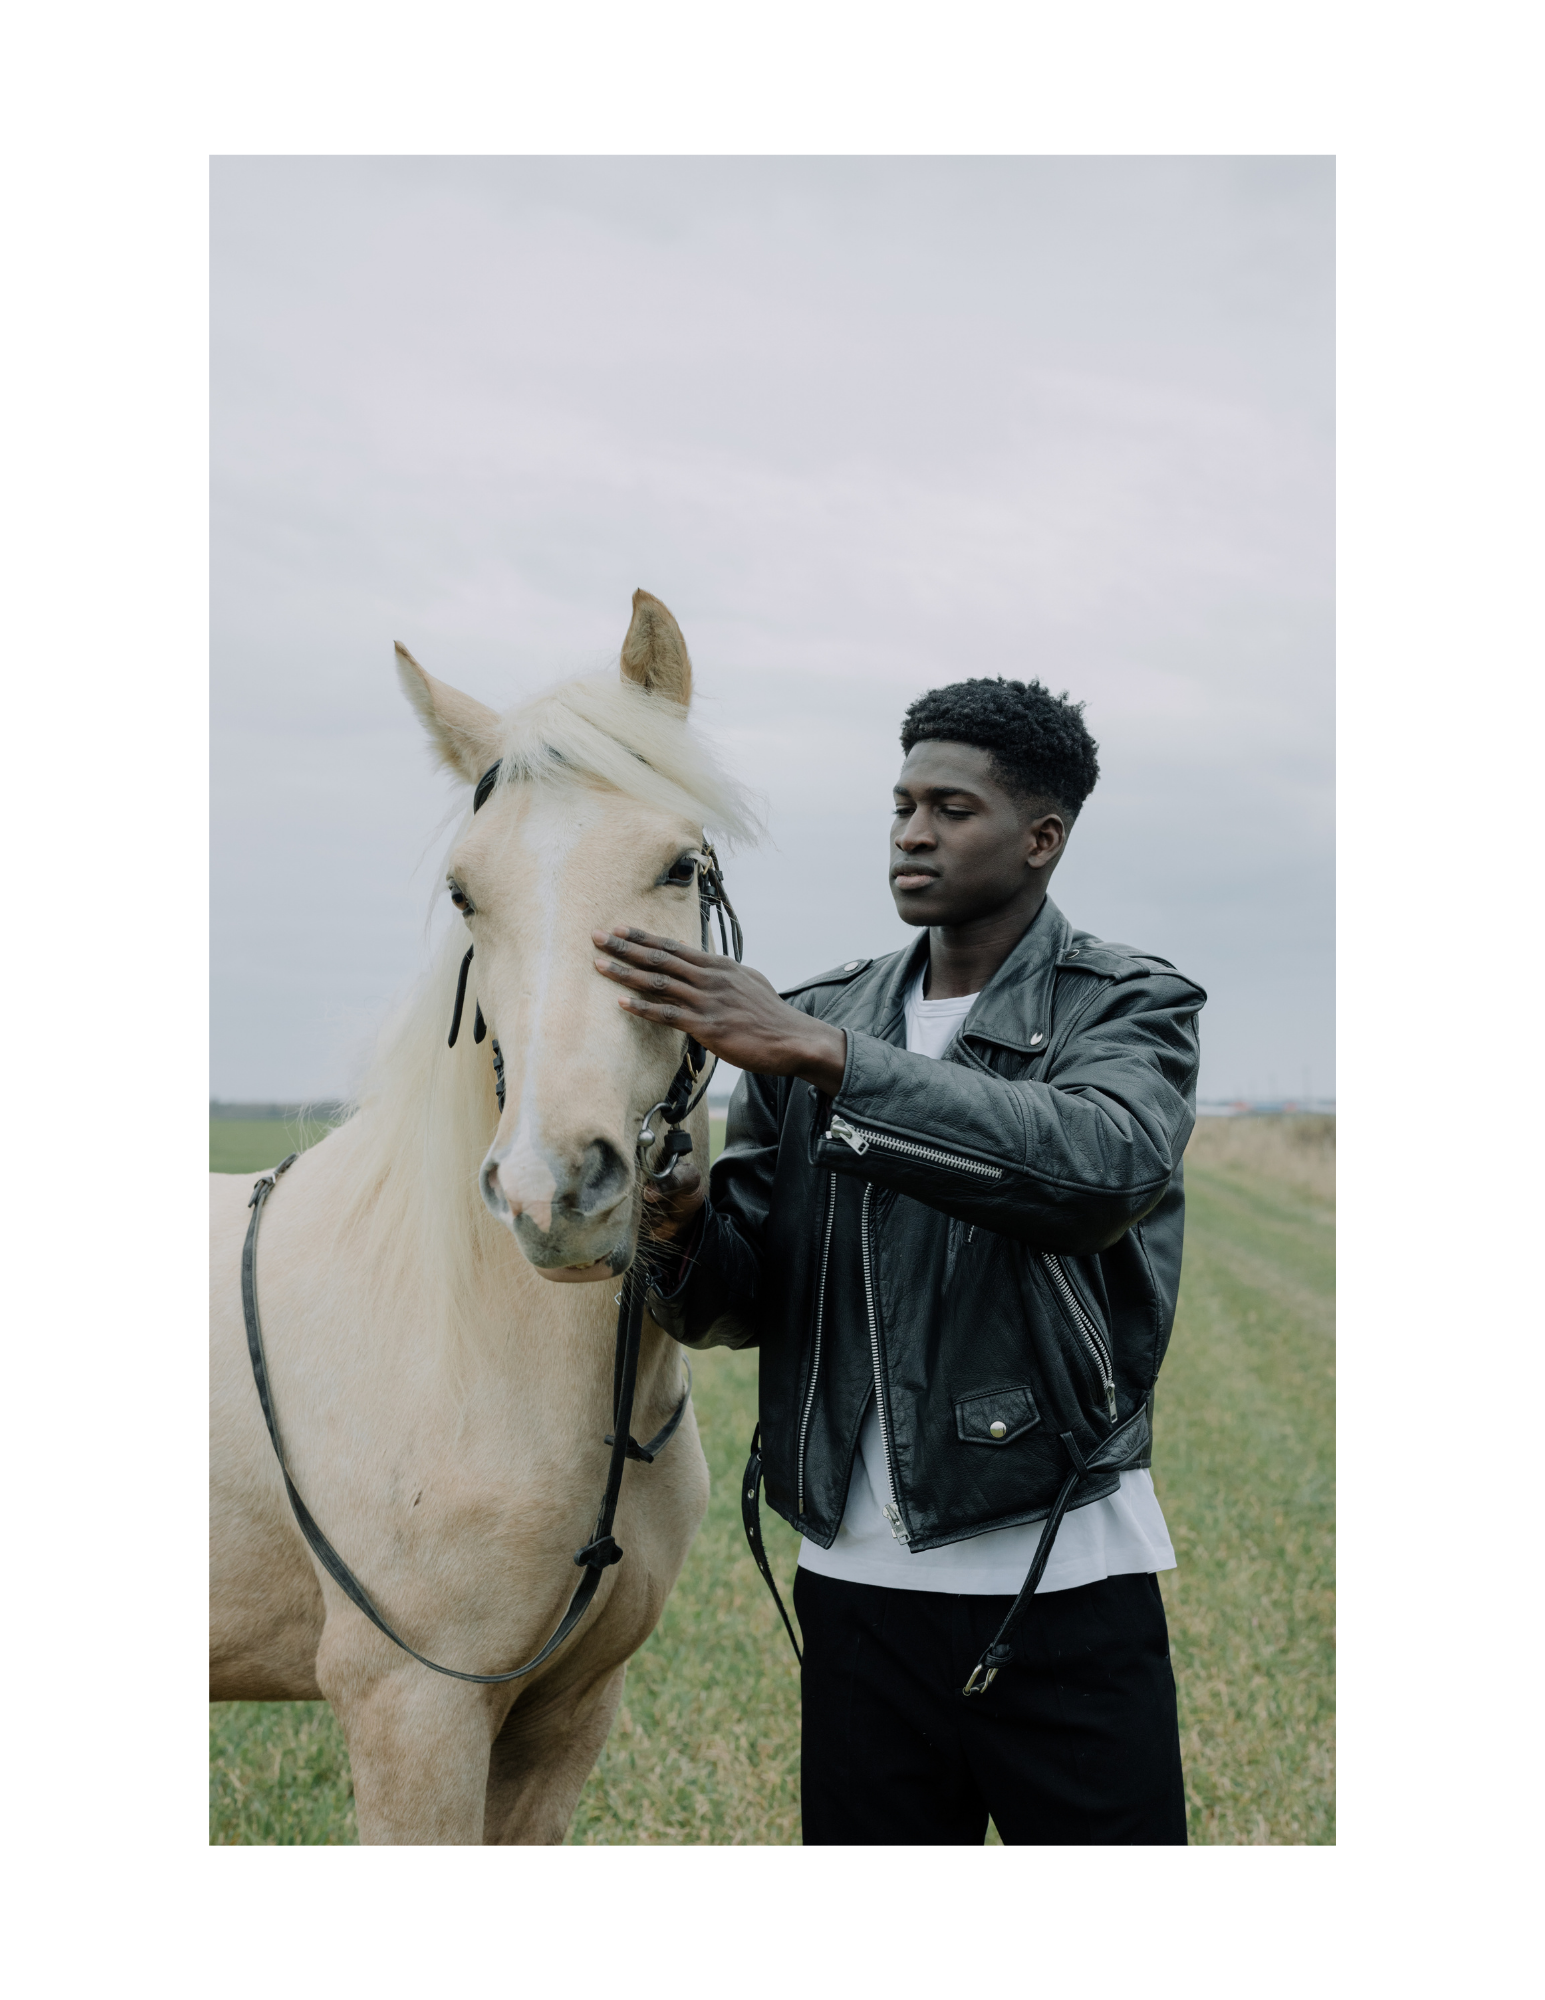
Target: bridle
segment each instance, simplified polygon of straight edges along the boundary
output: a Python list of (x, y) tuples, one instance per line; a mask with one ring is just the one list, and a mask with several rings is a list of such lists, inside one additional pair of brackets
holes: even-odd
[[(624, 1553), (612, 1535), (625, 1462), (652, 1463), (674, 1436), (691, 1397), (691, 1365), (687, 1365), (687, 1386), (666, 1424), (642, 1446), (630, 1434), (648, 1274), (642, 1248), (626, 1272), (616, 1299), (618, 1308), (613, 1381), (613, 1431), (603, 1439), (611, 1448), (606, 1484), (593, 1536), (572, 1558), (584, 1573), (557, 1628), (531, 1661), (502, 1673), (476, 1674), (441, 1665), (416, 1650), (393, 1629), (312, 1516), (295, 1485), (283, 1450), (264, 1354), (256, 1292), (256, 1249), (261, 1214), (278, 1181), (300, 1155), (293, 1153), (255, 1182), (240, 1270), (250, 1360), (261, 1407), (296, 1522), (313, 1554), (347, 1597), (394, 1644), (434, 1672), (466, 1682), (494, 1685), (519, 1679), (540, 1667), (575, 1630), (595, 1595), (606, 1568), (621, 1561)], [(679, 1128), (704, 1095), (713, 1072), (702, 1075), (708, 1051), (687, 1035), (683, 1056), (667, 1093), (645, 1114), (635, 1146), (640, 1173), (655, 1183), (668, 1178), (679, 1159), (692, 1151), (691, 1136)], [(709, 909), (715, 910), (724, 954), (742, 960), (743, 935), (712, 846), (705, 838), (697, 860), (703, 950), (711, 948)], [(457, 1042), (473, 950), (470, 946), (461, 962), (448, 1047)], [(480, 778), (474, 794), (474, 814), (488, 800), (501, 770), (498, 762)], [(650, 1168), (646, 1154), (658, 1141), (650, 1122), (659, 1111), (666, 1125), (659, 1169)], [(505, 1102), (504, 1064), (496, 1038), (491, 1048), (500, 1112)], [(488, 1030), (479, 1004), (475, 1015), (474, 1042), (484, 1040)]]

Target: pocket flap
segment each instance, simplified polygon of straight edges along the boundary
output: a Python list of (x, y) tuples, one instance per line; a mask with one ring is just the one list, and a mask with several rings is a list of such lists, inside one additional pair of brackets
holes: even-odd
[(1040, 1417), (1029, 1388), (1015, 1385), (979, 1392), (957, 1399), (954, 1404), (958, 1436), (963, 1442), (993, 1446), (1010, 1443), (1040, 1423)]

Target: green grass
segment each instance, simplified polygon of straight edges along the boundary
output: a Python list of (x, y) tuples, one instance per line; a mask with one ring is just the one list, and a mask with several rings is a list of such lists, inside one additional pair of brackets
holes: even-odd
[(324, 1122), (316, 1120), (256, 1120), (210, 1119), (210, 1172), (261, 1174), (291, 1153), (315, 1143), (331, 1128)]
[[(1158, 1392), (1155, 1478), (1180, 1563), (1162, 1579), (1179, 1690), (1191, 1841), (1201, 1844), (1321, 1844), (1333, 1841), (1333, 1211), (1326, 1168), (1259, 1120), (1248, 1133), (1202, 1131), (1187, 1162), (1188, 1230), (1181, 1308)], [(568, 1838), (574, 1844), (790, 1844), (798, 1841), (798, 1673), (776, 1613), (742, 1543), (737, 1486), (755, 1416), (755, 1358), (716, 1352), (694, 1358), (694, 1404), (714, 1484), (709, 1513), (656, 1631), (632, 1661), (618, 1721), (582, 1796)], [(211, 1842), (216, 1844), (352, 1844), (356, 1839), (346, 1753), (332, 1713), (322, 1704), (211, 1705)], [(294, 1146), (285, 1126), (225, 1123), (222, 1133), (248, 1132), (245, 1154), (227, 1137), (228, 1171), (262, 1171)], [(764, 1508), (766, 1545), (788, 1600), (798, 1538)]]
[(1156, 1402), (1155, 1482), (1172, 1534), (1179, 1566), (1162, 1577), (1178, 1685), (1191, 1840), (1209, 1844), (1322, 1844), (1334, 1841), (1334, 1428), (1333, 1216), (1324, 1203), (1281, 1185), (1196, 1161), (1187, 1168), (1188, 1220), (1181, 1307)]

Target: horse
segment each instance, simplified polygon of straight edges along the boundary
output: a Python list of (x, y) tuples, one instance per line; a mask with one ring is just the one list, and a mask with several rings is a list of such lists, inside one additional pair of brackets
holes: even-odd
[[(382, 1032), (347, 1119), (295, 1162), (267, 1196), (256, 1268), (267, 1371), (289, 1470), (313, 1517), (412, 1649), (461, 1673), (505, 1673), (541, 1650), (569, 1604), (610, 1462), (617, 1282), (638, 1256), (645, 1186), (639, 1133), (683, 1062), (683, 1037), (628, 1013), (594, 970), (591, 932), (621, 922), (698, 939), (705, 826), (744, 840), (756, 826), (747, 798), (689, 727), (692, 666), (678, 623), (659, 599), (638, 591), (616, 673), (568, 681), (503, 715), (432, 677), (399, 645), (399, 681), (441, 764), (477, 793), (455, 832), (446, 883), (460, 920), (420, 986)], [(372, 1625), (312, 1554), (292, 1512), (249, 1365), (240, 1276), (251, 1177), (211, 1175), (211, 1700), (328, 1700), (347, 1739), (361, 1842), (369, 1844), (559, 1843), (619, 1706), (627, 1661), (654, 1629), (708, 1504), (708, 1472), (691, 1409), (654, 1462), (627, 1464), (614, 1528), (625, 1558), (607, 1568), (575, 1633), (529, 1676), (485, 1686), (431, 1672)], [(666, 1421), (685, 1395), (685, 1357), (645, 1315), (633, 1429), (641, 1439)], [(480, 1034), (446, 1039), (468, 942), (473, 1003), (504, 1065), (500, 1083)], [(684, 1125), (706, 1161), (708, 1112), (700, 1104)]]

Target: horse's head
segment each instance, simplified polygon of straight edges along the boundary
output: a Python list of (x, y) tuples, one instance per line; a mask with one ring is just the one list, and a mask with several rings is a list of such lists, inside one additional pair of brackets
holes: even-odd
[(692, 666), (678, 625), (664, 604), (640, 590), (622, 651), (620, 679), (573, 683), (504, 717), (431, 677), (399, 646), (399, 676), (443, 761), (474, 787), (498, 764), (498, 777), (457, 841), (448, 866), (448, 889), (473, 947), (462, 1033), (446, 1061), (491, 1062), (488, 1048), (473, 1049), (470, 1019), (479, 1008), (504, 1067), (505, 1103), (481, 1166), (481, 1195), (492, 1215), (511, 1229), (529, 1261), (548, 1278), (585, 1280), (611, 1277), (632, 1262), (641, 1212), (638, 1141), (645, 1114), (664, 1097), (682, 1057), (684, 1036), (630, 1015), (595, 969), (591, 932), (624, 922), (696, 942), (701, 934), (698, 869), (706, 815), (735, 823), (734, 793), (687, 731)]

